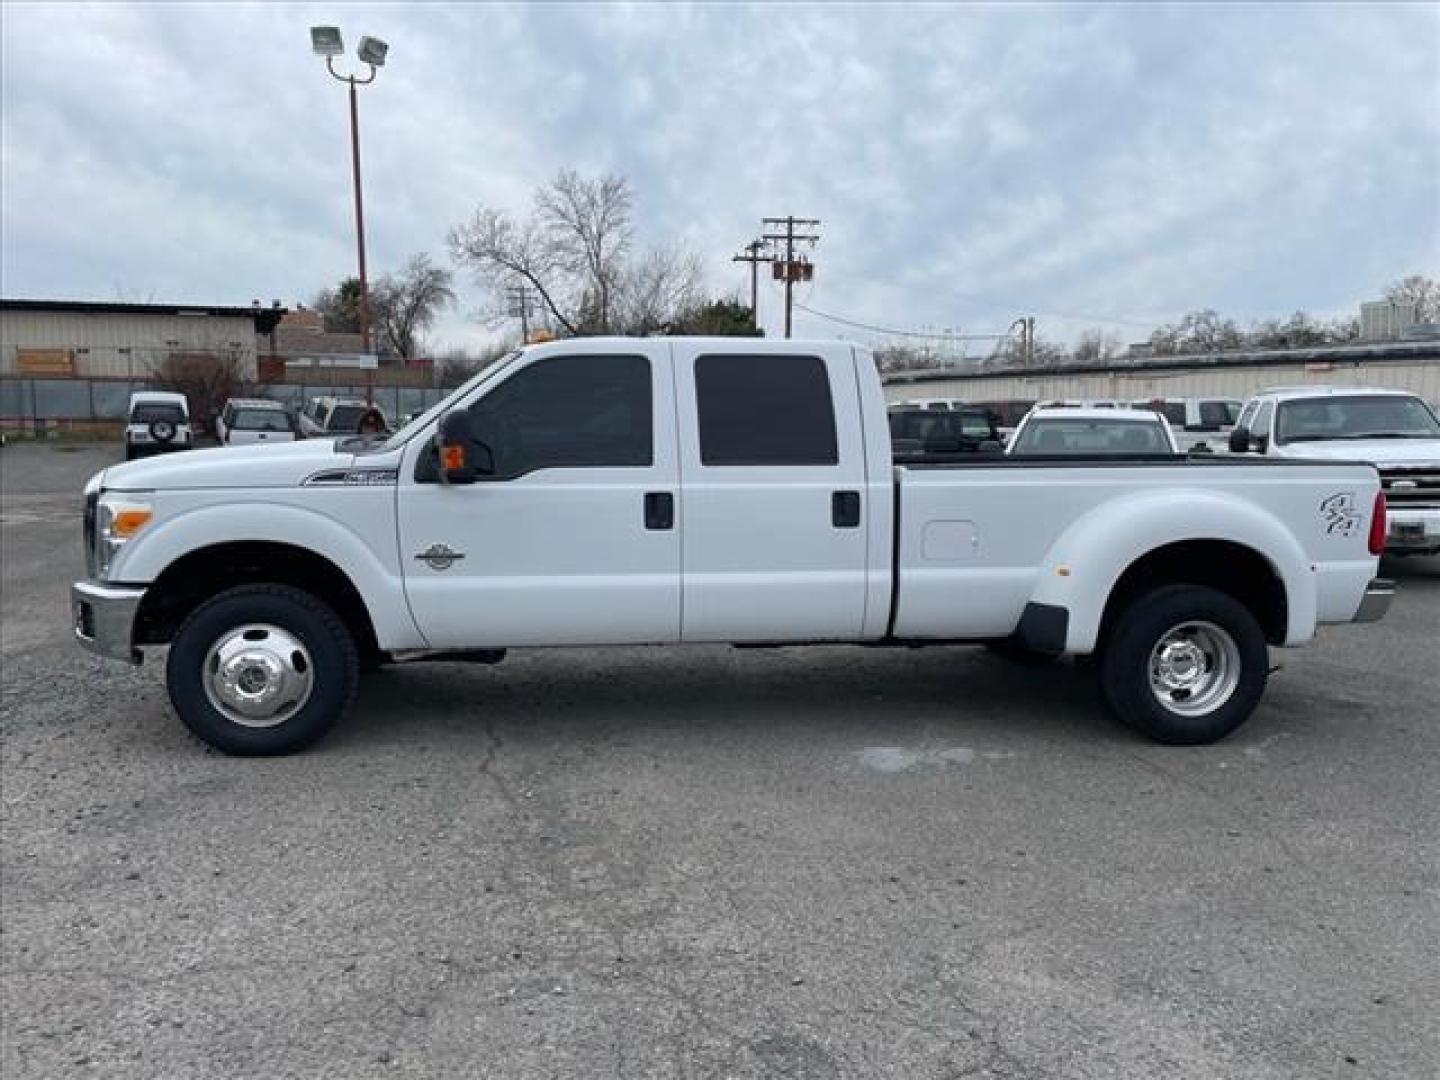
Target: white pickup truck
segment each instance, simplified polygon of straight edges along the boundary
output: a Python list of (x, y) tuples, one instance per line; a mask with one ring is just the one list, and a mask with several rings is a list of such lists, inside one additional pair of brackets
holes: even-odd
[(1380, 618), (1393, 586), (1374, 577), (1386, 523), (1377, 474), (1369, 465), (1178, 456), (893, 458), (882, 388), (870, 354), (849, 344), (655, 338), (566, 340), (515, 351), (392, 436), (196, 452), (106, 469), (86, 485), (84, 524), (89, 576), (72, 587), (75, 635), (90, 651), (138, 663), (142, 646), (169, 645), (167, 684), (176, 712), (199, 738), (232, 754), (291, 752), (321, 737), (352, 700), (365, 665), (426, 658), (496, 661), (508, 647), (659, 643), (987, 644), (1037, 657), (1094, 654), (1103, 695), (1121, 719), (1165, 743), (1203, 743), (1226, 735), (1252, 712), (1268, 679), (1268, 647), (1301, 645), (1322, 625)]

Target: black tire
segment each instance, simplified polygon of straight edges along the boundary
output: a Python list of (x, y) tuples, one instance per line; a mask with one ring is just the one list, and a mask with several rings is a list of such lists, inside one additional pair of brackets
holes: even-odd
[[(185, 620), (172, 641), (167, 666), (167, 685), (172, 704), (188, 728), (201, 740), (226, 753), (245, 756), (276, 755), (302, 750), (322, 737), (351, 703), (358, 685), (359, 665), (354, 639), (331, 608), (313, 595), (288, 585), (258, 584), (229, 589), (201, 605)], [(313, 669), (313, 686), (303, 706), (289, 718), (268, 727), (250, 727), (231, 719), (214, 706), (205, 688), (205, 661), (212, 646), (228, 632), (246, 623), (268, 623), (297, 637), (308, 652)]]
[[(1155, 741), (1173, 745), (1198, 745), (1212, 743), (1231, 733), (1247, 719), (1260, 700), (1267, 682), (1269, 663), (1264, 633), (1252, 612), (1231, 597), (1208, 587), (1179, 584), (1160, 587), (1134, 600), (1116, 619), (1101, 650), (1099, 665), (1100, 686), (1105, 699), (1121, 721)], [(1188, 623), (1206, 624), (1220, 632), (1218, 638), (1207, 630), (1201, 644), (1195, 646), (1204, 657), (1205, 671), (1215, 671), (1220, 664), (1234, 665), (1234, 687), (1198, 715), (1176, 710), (1152, 689), (1151, 656), (1170, 632)], [(1184, 708), (1183, 691), (1167, 699)]]

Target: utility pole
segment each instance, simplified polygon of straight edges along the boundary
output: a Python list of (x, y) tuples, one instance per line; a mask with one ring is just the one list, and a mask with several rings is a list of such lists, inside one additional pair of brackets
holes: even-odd
[[(815, 244), (819, 241), (818, 228), (821, 222), (817, 219), (806, 219), (787, 216), (783, 218), (762, 218), (762, 227), (778, 229), (784, 227), (784, 232), (767, 232), (762, 234), (762, 240), (777, 242), (784, 241), (784, 258), (776, 263), (773, 276), (785, 282), (785, 310), (784, 337), (790, 339), (792, 328), (793, 285), (796, 280), (808, 281), (813, 280), (813, 265), (808, 258), (797, 259), (795, 255), (795, 243)], [(797, 233), (797, 227), (803, 231)]]
[(758, 265), (763, 262), (772, 264), (776, 258), (771, 254), (760, 254), (766, 248), (766, 240), (756, 239), (743, 247), (744, 254), (739, 254), (732, 257), (732, 262), (750, 263), (750, 293), (752, 317), (752, 328), (758, 329)]
[(1035, 351), (1035, 317), (1022, 316), (1014, 320), (1009, 328), (1008, 333), (1014, 334), (1018, 327), (1021, 347), (1020, 351), (1021, 363), (1025, 367), (1033, 366)]
[(534, 309), (535, 292), (531, 287), (523, 284), (506, 287), (507, 310), (508, 316), (520, 319), (522, 330), (522, 344), (529, 344), (529, 317)]

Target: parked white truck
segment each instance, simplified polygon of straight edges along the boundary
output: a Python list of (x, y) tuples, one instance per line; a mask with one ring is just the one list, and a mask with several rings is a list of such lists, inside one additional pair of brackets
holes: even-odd
[(1228, 440), (1231, 452), (1263, 455), (1271, 459), (1364, 461), (1376, 465), (1389, 506), (1386, 553), (1397, 556), (1440, 554), (1440, 418), (1420, 396), (1402, 390), (1345, 386), (1301, 386), (1265, 389), (1246, 403)]
[(1043, 656), (1095, 654), (1103, 694), (1121, 719), (1165, 743), (1203, 743), (1226, 735), (1252, 712), (1267, 682), (1268, 646), (1302, 645), (1322, 625), (1380, 618), (1393, 590), (1374, 576), (1386, 521), (1376, 472), (1370, 465), (1144, 455), (1049, 459), (975, 455), (942, 462), (892, 456), (881, 384), (869, 353), (848, 344), (657, 338), (564, 340), (513, 352), (393, 436), (196, 452), (106, 469), (86, 485), (84, 523), (89, 576), (72, 587), (76, 637), (98, 654), (139, 663), (142, 647), (168, 644), (167, 687), (180, 718), (204, 741), (235, 754), (295, 751), (323, 735), (355, 695), (363, 665), (426, 658), (497, 660), (508, 647), (659, 643), (990, 644)]

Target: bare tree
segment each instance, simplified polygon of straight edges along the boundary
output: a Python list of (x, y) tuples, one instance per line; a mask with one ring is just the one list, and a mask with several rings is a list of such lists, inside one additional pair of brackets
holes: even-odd
[(591, 180), (567, 169), (537, 192), (531, 213), (521, 220), (495, 208), (479, 208), (470, 220), (453, 228), (448, 236), (452, 257), (496, 293), (518, 282), (532, 286), (557, 327), (567, 334), (606, 333), (613, 329), (616, 292), (624, 280), (633, 231), (631, 221), (632, 196), (626, 179), (614, 175)]
[(625, 261), (633, 237), (632, 214), (633, 198), (626, 178), (611, 174), (589, 181), (573, 170), (563, 170), (536, 195), (536, 216), (547, 232), (550, 245), (560, 267), (583, 282), (596, 332), (607, 333), (612, 329), (612, 302), (625, 270)]
[(1423, 323), (1440, 322), (1440, 280), (1422, 275), (1411, 275), (1390, 285), (1384, 295), (1387, 300), (1414, 303), (1416, 321)]
[(414, 255), (399, 274), (388, 275), (377, 282), (372, 297), (375, 320), (397, 355), (406, 360), (413, 358), (417, 353), (422, 332), (432, 325), (438, 313), (455, 300), (451, 270), (434, 264), (427, 254)]
[(1082, 333), (1072, 352), (1072, 359), (1078, 363), (1101, 363), (1115, 359), (1122, 355), (1123, 347), (1118, 337), (1112, 333), (1101, 330), (1089, 330)]
[(155, 369), (153, 380), (158, 387), (184, 394), (188, 401), (190, 413), (200, 424), (208, 424), (229, 398), (240, 396), (246, 387), (237, 356), (222, 353), (208, 354), (175, 351), (169, 354)]
[(642, 336), (667, 330), (684, 314), (703, 304), (703, 275), (698, 257), (677, 246), (653, 249), (636, 264), (625, 269), (623, 277), (616, 283), (614, 323), (621, 332)]
[(1150, 340), (1155, 355), (1209, 353), (1238, 348), (1244, 344), (1243, 336), (1232, 320), (1222, 318), (1212, 309), (1203, 309), (1186, 314), (1178, 324), (1162, 326), (1152, 333)]

